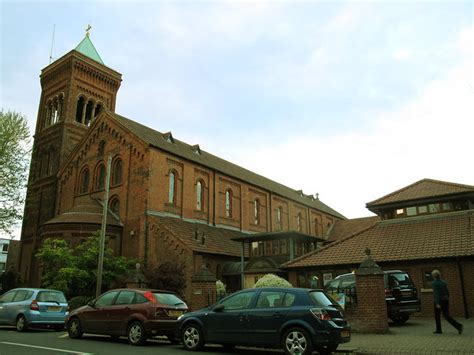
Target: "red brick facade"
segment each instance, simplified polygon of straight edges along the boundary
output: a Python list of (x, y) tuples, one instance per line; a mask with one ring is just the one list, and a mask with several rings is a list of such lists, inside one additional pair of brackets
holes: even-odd
[[(116, 96), (121, 80), (120, 74), (76, 51), (72, 51), (44, 69), (41, 76), (42, 94), (39, 109), (23, 225), (20, 275), (30, 286), (39, 286), (40, 277), (34, 256), (44, 237), (65, 238), (74, 245), (100, 227), (100, 206), (104, 193), (103, 178), (108, 156), (112, 157), (111, 181), (108, 204), (113, 213), (108, 216), (107, 234), (112, 237), (111, 244), (117, 254), (138, 259), (143, 265), (153, 267), (168, 261), (185, 262), (188, 286), (192, 284), (192, 278), (205, 264), (216, 277), (220, 277), (223, 264), (230, 261), (240, 261), (239, 246), (229, 247), (228, 241), (216, 241), (212, 231), (207, 231), (208, 241), (205, 236), (199, 240), (184, 242), (178, 230), (174, 232), (160, 225), (159, 218), (173, 218), (194, 223), (197, 235), (200, 225), (238, 231), (241, 235), (278, 230), (297, 230), (315, 236), (321, 236), (342, 216), (313, 197), (290, 189), (201, 151), (198, 146), (190, 146), (175, 140), (170, 132), (163, 134), (114, 114)], [(48, 168), (44, 167), (45, 152), (55, 152), (47, 160)], [(213, 238), (213, 249), (206, 252), (209, 243), (209, 237)], [(189, 286), (186, 290), (186, 298), (194, 297)], [(197, 201), (198, 184), (202, 190), (199, 205)], [(174, 189), (170, 195), (171, 179)], [(257, 203), (258, 217), (254, 214)]]

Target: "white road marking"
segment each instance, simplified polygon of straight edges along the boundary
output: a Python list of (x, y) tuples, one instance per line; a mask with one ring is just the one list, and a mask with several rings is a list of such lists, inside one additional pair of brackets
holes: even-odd
[(16, 346), (20, 346), (24, 347), (35, 348), (45, 350), (59, 351), (60, 352), (71, 353), (81, 355), (93, 355), (93, 353), (87, 353), (76, 351), (67, 350), (61, 349), (53, 348), (38, 346), (22, 344), (9, 342), (1, 342), (1, 344), (11, 345)]

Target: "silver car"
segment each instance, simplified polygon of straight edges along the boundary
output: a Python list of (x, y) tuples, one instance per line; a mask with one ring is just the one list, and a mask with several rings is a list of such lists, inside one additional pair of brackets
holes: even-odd
[(61, 291), (49, 289), (29, 288), (17, 288), (7, 292), (0, 297), (0, 324), (7, 325), (14, 325), (19, 332), (25, 331), (30, 327), (46, 327), (58, 330), (63, 330), (65, 325), (65, 319), (68, 315), (68, 304), (64, 295)]

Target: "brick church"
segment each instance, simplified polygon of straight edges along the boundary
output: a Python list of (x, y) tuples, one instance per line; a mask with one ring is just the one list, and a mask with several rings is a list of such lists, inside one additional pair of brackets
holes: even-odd
[[(40, 76), (42, 88), (35, 133), (22, 230), (19, 266), (20, 277), (30, 286), (40, 286), (40, 273), (35, 254), (45, 238), (67, 239), (72, 247), (100, 229), (106, 179), (110, 172), (110, 186), (106, 232), (116, 254), (138, 259), (143, 266), (154, 267), (168, 261), (185, 262), (188, 285), (204, 267), (216, 278), (225, 281), (234, 290), (241, 287), (242, 261), (264, 249), (276, 260), (288, 261), (285, 255), (291, 255), (290, 260), (317, 248), (323, 237), (336, 221), (346, 218), (319, 200), (317, 196), (303, 194), (204, 151), (197, 145), (190, 145), (176, 139), (171, 132), (162, 133), (115, 113), (117, 93), (121, 84), (121, 74), (105, 65), (87, 34), (77, 47), (43, 69)], [(245, 243), (245, 237), (260, 236), (251, 243)], [(192, 299), (191, 287), (186, 288), (186, 299)], [(264, 235), (272, 235), (271, 242), (261, 242)], [(268, 263), (260, 271), (268, 271)], [(109, 156), (111, 169), (107, 171)]]

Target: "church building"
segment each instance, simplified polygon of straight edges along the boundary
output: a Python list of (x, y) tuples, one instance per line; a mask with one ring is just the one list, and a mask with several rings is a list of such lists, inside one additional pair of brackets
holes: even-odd
[[(197, 145), (190, 145), (175, 138), (171, 132), (163, 133), (115, 113), (117, 94), (122, 81), (120, 73), (106, 66), (87, 34), (77, 47), (43, 69), (40, 76), (42, 89), (37, 119), (22, 230), (19, 270), (21, 278), (30, 286), (40, 286), (40, 271), (35, 255), (45, 238), (67, 239), (72, 247), (101, 228), (103, 202), (109, 204), (106, 233), (116, 254), (138, 259), (143, 266), (154, 267), (169, 261), (185, 262), (188, 285), (205, 266), (210, 274), (230, 285), (233, 290), (242, 287), (239, 265), (252, 254), (258, 256), (258, 248), (265, 248), (272, 256), (291, 255), (290, 260), (317, 248), (323, 237), (336, 221), (345, 220), (344, 216), (325, 204), (317, 197), (289, 188), (204, 151)], [(104, 188), (110, 172), (110, 189), (108, 201), (104, 201)], [(242, 238), (259, 235), (255, 242), (244, 243)], [(191, 301), (193, 294), (190, 285), (186, 290), (186, 298)], [(264, 238), (267, 232), (274, 237), (266, 243)], [(111, 169), (107, 169), (109, 159)]]

